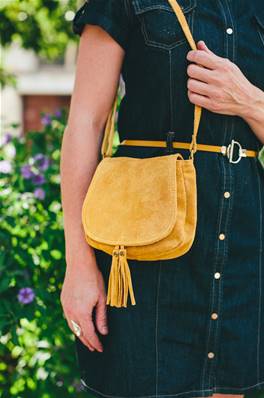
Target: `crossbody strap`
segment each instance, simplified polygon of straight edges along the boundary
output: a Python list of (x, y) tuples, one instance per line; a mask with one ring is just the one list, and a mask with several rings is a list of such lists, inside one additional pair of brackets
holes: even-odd
[[(112, 156), (112, 150), (115, 128), (115, 119), (117, 107), (118, 99), (118, 88), (117, 91), (116, 96), (111, 110), (108, 116), (106, 123), (103, 140), (101, 148), (101, 154), (103, 158), (106, 157)], [(188, 24), (182, 9), (176, 0), (168, 0), (172, 8), (175, 13), (183, 31), (190, 46), (194, 50), (198, 49), (197, 48)], [(190, 145), (190, 153), (192, 158), (197, 149), (196, 145), (197, 141), (197, 137), (201, 116), (202, 107), (195, 105), (194, 110), (194, 121), (192, 139)]]

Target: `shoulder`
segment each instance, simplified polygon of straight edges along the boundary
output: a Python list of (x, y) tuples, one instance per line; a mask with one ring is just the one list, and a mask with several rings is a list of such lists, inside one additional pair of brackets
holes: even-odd
[(81, 35), (85, 24), (99, 25), (105, 30), (126, 50), (129, 34), (133, 20), (132, 7), (131, 0), (86, 0), (84, 4), (77, 10), (72, 23), (74, 33)]

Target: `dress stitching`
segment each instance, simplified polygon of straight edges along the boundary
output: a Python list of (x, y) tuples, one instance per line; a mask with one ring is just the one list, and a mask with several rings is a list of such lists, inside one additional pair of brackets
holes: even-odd
[[(224, 299), (224, 294), (223, 294), (225, 271), (226, 261), (228, 257), (229, 251), (229, 242), (230, 226), (232, 214), (234, 195), (233, 194), (227, 202), (223, 195), (222, 198), (223, 208), (226, 206), (225, 210), (226, 214), (225, 222), (223, 224), (223, 230), (226, 234), (226, 238), (224, 242), (222, 264), (221, 273), (222, 275), (221, 282), (219, 285), (219, 298), (218, 296), (219, 303), (218, 305), (219, 321), (216, 326), (216, 342), (218, 336), (218, 341), (220, 340), (220, 336), (218, 335), (220, 328), (220, 323), (222, 319), (222, 314), (221, 310)], [(226, 159), (223, 159), (222, 165), (223, 165), (224, 176), (223, 191), (227, 190), (232, 192), (234, 187), (233, 175), (233, 171), (232, 166), (226, 163)], [(231, 135), (234, 128), (234, 119), (232, 119), (230, 129)], [(219, 355), (216, 359), (216, 364), (220, 363), (219, 362)], [(227, 176), (227, 171), (228, 173), (228, 179)]]
[[(205, 377), (206, 369), (208, 366), (208, 359), (207, 355), (209, 348), (209, 342), (211, 335), (212, 321), (210, 318), (209, 323), (209, 327), (207, 340), (206, 347), (205, 358), (203, 370), (202, 383), (202, 387), (204, 390), (205, 386)], [(213, 281), (212, 282), (212, 286), (210, 298), (210, 313), (212, 313), (214, 304), (214, 295), (216, 282), (212, 274)], [(216, 271), (218, 266), (219, 260), (219, 240), (217, 240), (216, 243), (215, 251), (214, 270), (214, 274)], [(218, 229), (218, 234), (219, 236), (222, 218), (223, 208), (223, 202), (221, 199), (220, 207), (218, 215), (218, 219), (217, 223)], [(221, 167), (220, 169), (221, 176), (222, 176)], [(220, 282), (219, 280), (218, 283)]]
[(170, 93), (170, 122), (171, 124), (170, 129), (173, 129), (173, 104), (172, 87), (172, 52), (170, 49), (169, 54), (169, 71), (170, 85), (169, 89)]
[(258, 186), (259, 199), (260, 205), (260, 238), (259, 259), (259, 302), (258, 323), (258, 329), (257, 350), (257, 382), (259, 382), (260, 378), (260, 340), (261, 332), (260, 334), (261, 326), (261, 313), (262, 309), (261, 307), (262, 289), (262, 256), (263, 240), (263, 236), (262, 225), (263, 219), (261, 191), (261, 184), (260, 177), (258, 173), (258, 170), (256, 170), (257, 174)]
[(158, 352), (158, 321), (159, 311), (158, 313), (159, 307), (159, 296), (161, 272), (161, 261), (159, 261), (158, 277), (157, 288), (156, 308), (156, 316), (155, 335), (155, 339), (156, 357), (156, 387), (155, 393), (157, 397), (158, 395), (158, 359), (159, 361)]
[[(149, 36), (148, 31), (146, 25), (145, 17), (144, 16), (140, 18), (138, 15), (138, 18), (141, 22), (141, 31), (143, 35), (145, 42), (146, 45), (154, 47), (159, 48), (166, 51), (170, 51), (187, 42), (187, 38), (180, 39), (174, 43), (170, 44), (161, 43), (151, 39)], [(191, 32), (193, 29), (194, 9), (193, 11), (186, 17), (188, 24), (191, 28)], [(175, 18), (177, 18), (176, 16), (175, 14)]]
[[(219, 269), (222, 262), (222, 266), (220, 271), (222, 276), (219, 282), (218, 287), (218, 315), (219, 317), (216, 324), (215, 335), (215, 339), (214, 344), (216, 352), (217, 352), (216, 345), (217, 347), (217, 341), (221, 312), (221, 308), (223, 293), (223, 282), (222, 282), (224, 275), (224, 266), (226, 254), (226, 248), (224, 245), (223, 252), (223, 256), (222, 261), (219, 257), (219, 251), (218, 254), (218, 259), (217, 263), (219, 264)], [(225, 204), (224, 199), (222, 196), (221, 213), (221, 218), (219, 224), (219, 233), (221, 229), (221, 224), (223, 217), (224, 206)], [(222, 161), (223, 177), (223, 186), (225, 190), (226, 184), (226, 171), (225, 166)], [(216, 355), (216, 358), (215, 369), (219, 360), (218, 355)], [(226, 217), (225, 228), (227, 224), (227, 219)], [(215, 381), (216, 379), (216, 375), (214, 375)], [(220, 243), (219, 241), (218, 248), (219, 248)]]
[[(208, 332), (206, 345), (205, 356), (204, 362), (203, 371), (201, 374), (201, 385), (204, 390), (205, 380), (205, 374), (207, 366), (208, 360), (207, 354), (208, 352), (209, 344), (211, 329), (211, 323), (209, 320), (209, 327)], [(213, 280), (213, 285), (211, 289), (210, 290), (210, 301), (209, 301), (211, 304), (214, 290), (214, 282)]]
[(83, 379), (81, 379), (83, 386), (87, 388), (91, 391), (95, 392), (105, 397), (110, 398), (148, 398), (169, 397), (174, 397), (182, 395), (184, 395), (197, 392), (202, 394), (206, 392), (215, 393), (218, 389), (220, 390), (224, 390), (226, 389), (234, 391), (244, 391), (251, 388), (256, 387), (263, 385), (264, 385), (264, 381), (260, 382), (261, 383), (256, 384), (246, 387), (239, 388), (225, 387), (218, 386), (213, 388), (214, 389), (193, 390), (181, 393), (171, 394), (152, 395), (138, 396), (121, 396), (105, 394), (100, 392), (100, 391), (93, 388), (87, 385)]
[(261, 33), (259, 29), (258, 28), (258, 33), (263, 44), (264, 46), (264, 38)]
[[(227, 26), (227, 19), (225, 14), (225, 10), (221, 1), (222, 0), (218, 0), (218, 2), (222, 10), (222, 13), (224, 18), (225, 26)], [(228, 49), (229, 51), (228, 43), (228, 39), (226, 36), (226, 40), (224, 40), (225, 45), (224, 48), (226, 54), (230, 53), (229, 52)]]

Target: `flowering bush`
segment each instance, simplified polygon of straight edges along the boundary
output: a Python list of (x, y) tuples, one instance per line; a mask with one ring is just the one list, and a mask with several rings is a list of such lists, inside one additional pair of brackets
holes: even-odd
[(76, 366), (73, 337), (64, 319), (59, 297), (65, 269), (62, 211), (60, 200), (60, 186), (59, 165), (61, 140), (66, 121), (66, 112), (62, 111), (52, 115), (42, 115), (43, 130), (39, 132), (30, 132), (24, 137), (13, 138), (8, 132), (2, 138), (0, 149), (0, 293), (1, 297), (0, 314), (0, 398), (45, 398), (82, 396)]

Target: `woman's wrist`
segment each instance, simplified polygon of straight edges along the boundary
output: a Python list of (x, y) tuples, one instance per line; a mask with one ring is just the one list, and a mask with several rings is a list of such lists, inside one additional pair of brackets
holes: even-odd
[(65, 233), (65, 255), (67, 267), (77, 267), (82, 266), (82, 264), (86, 266), (90, 264), (93, 266), (94, 264), (94, 249), (86, 242), (83, 230), (79, 230), (74, 233), (69, 234)]
[(68, 251), (66, 254), (66, 269), (67, 273), (71, 273), (71, 271), (78, 272), (80, 272), (90, 270), (97, 270), (97, 264), (95, 256), (94, 251), (88, 244), (85, 251), (81, 250), (75, 251)]
[(261, 122), (264, 123), (264, 91), (263, 91), (257, 87), (252, 84), (248, 93), (249, 99), (248, 97), (248, 102), (244, 105), (240, 115), (247, 123), (257, 122)]

